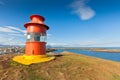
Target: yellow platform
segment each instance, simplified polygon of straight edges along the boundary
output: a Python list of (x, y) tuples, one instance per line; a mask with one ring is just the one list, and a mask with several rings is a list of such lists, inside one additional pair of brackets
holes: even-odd
[(55, 57), (54, 56), (50, 57), (49, 57), (45, 55), (31, 55), (33, 56), (26, 55), (23, 55), (19, 56), (15, 56), (13, 59), (13, 61), (15, 61), (22, 64), (27, 65), (31, 65), (29, 64), (36, 63), (45, 62), (55, 59)]

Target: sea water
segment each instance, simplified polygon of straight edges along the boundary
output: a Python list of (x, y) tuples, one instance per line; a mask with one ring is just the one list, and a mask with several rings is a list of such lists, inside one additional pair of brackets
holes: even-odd
[[(120, 62), (120, 53), (111, 52), (113, 53), (109, 52), (97, 52), (89, 50), (65, 50), (66, 51), (71, 52), (72, 52), (85, 55), (90, 56), (101, 58), (111, 60)], [(64, 50), (57, 50), (56, 52), (60, 53), (58, 52), (63, 52), (65, 51)]]

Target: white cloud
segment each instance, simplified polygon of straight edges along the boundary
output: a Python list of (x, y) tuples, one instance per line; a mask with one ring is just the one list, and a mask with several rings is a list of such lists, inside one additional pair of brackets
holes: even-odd
[(19, 32), (26, 33), (26, 30), (23, 30), (19, 28), (11, 26), (5, 26), (8, 28)]
[(48, 33), (48, 34), (46, 35), (51, 36), (53, 35)]
[(4, 27), (0, 27), (0, 32), (13, 33), (26, 33), (26, 30), (23, 30), (19, 28), (11, 26), (6, 26)]
[(27, 32), (26, 31), (21, 29), (17, 27), (10, 26), (6, 26), (4, 27), (0, 27), (0, 44), (7, 45), (21, 45), (25, 44), (26, 39), (25, 41), (25, 35), (23, 35)]
[(47, 43), (47, 45), (49, 45), (53, 47), (59, 47), (57, 46), (61, 47), (64, 47), (68, 45), (65, 43)]
[(49, 39), (52, 35), (52, 34), (47, 33), (47, 38)]
[(5, 27), (0, 27), (0, 32), (4, 32), (13, 33), (19, 33), (9, 28)]
[(94, 17), (95, 16), (95, 12), (91, 7), (87, 5), (88, 1), (89, 0), (76, 0), (72, 3), (71, 3), (70, 7), (73, 9), (73, 13), (77, 14), (82, 20), (88, 20)]
[(25, 36), (22, 34), (9, 34), (7, 35), (14, 36)]
[(4, 36), (0, 36), (0, 44), (5, 45), (21, 45), (25, 44), (25, 40), (26, 41), (24, 36), (20, 36), (22, 37), (18, 36), (10, 35), (1, 34)]
[(58, 43), (60, 42), (56, 43), (50, 43), (50, 42), (46, 44), (49, 45), (53, 47), (120, 47), (120, 41), (116, 42), (118, 41), (110, 41), (106, 42), (108, 41), (101, 42), (103, 41), (89, 40), (87, 41), (81, 41), (73, 42), (69, 43), (71, 42), (65, 43)]

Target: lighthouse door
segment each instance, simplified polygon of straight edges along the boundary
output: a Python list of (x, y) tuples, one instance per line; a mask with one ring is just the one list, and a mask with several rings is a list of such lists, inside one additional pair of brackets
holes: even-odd
[(32, 50), (32, 54), (34, 55), (34, 50)]

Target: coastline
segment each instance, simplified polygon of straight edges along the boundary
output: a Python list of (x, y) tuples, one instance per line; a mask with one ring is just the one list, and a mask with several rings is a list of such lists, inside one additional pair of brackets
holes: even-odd
[(120, 50), (116, 49), (92, 49), (92, 51), (97, 52), (105, 52), (116, 53), (120, 53)]

